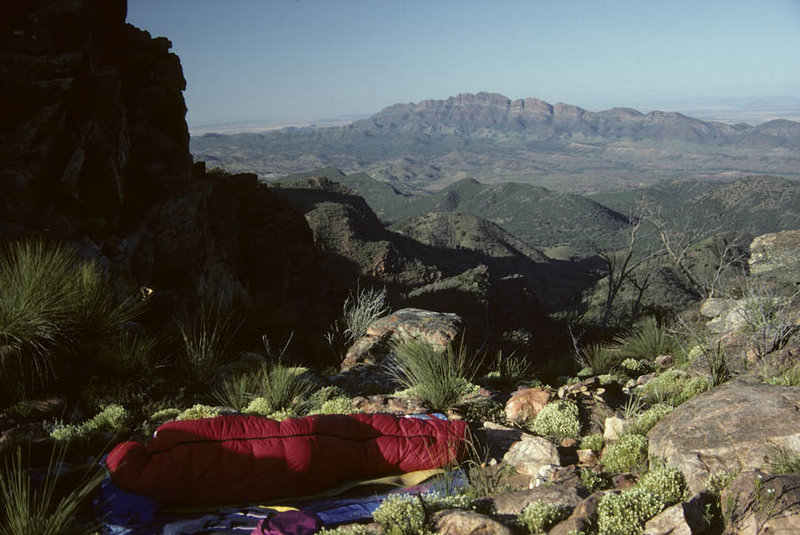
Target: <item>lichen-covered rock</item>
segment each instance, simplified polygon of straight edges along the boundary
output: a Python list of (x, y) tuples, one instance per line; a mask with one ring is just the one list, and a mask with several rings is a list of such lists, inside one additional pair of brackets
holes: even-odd
[(368, 326), (366, 334), (354, 343), (348, 351), (341, 365), (341, 370), (347, 370), (358, 364), (381, 364), (390, 351), (391, 344), (409, 340), (421, 341), (444, 351), (462, 332), (462, 319), (456, 314), (436, 312), (414, 308), (404, 308), (378, 319)]
[(635, 421), (631, 418), (627, 419), (618, 417), (609, 417), (605, 419), (603, 437), (607, 441), (613, 441), (617, 440), (621, 437), (634, 425)]
[(712, 473), (737, 469), (750, 470), (763, 466), (770, 447), (779, 446), (800, 452), (800, 387), (781, 387), (762, 384), (751, 384), (736, 380), (725, 384), (711, 391), (697, 396), (678, 407), (665, 417), (648, 433), (649, 455), (681, 470), (685, 476), (690, 490), (696, 492), (703, 489), (707, 478)]
[(532, 476), (537, 476), (541, 468), (547, 466), (560, 464), (560, 456), (557, 448), (548, 440), (544, 438), (527, 434), (523, 434), (521, 439), (512, 445), (503, 457), (503, 461), (507, 464), (513, 467), (520, 473)]
[(577, 504), (568, 518), (559, 523), (550, 530), (549, 535), (573, 535), (577, 533), (588, 533), (591, 527), (596, 524), (598, 505), (605, 492), (597, 492), (581, 501)]
[(513, 533), (508, 527), (486, 515), (480, 514), (474, 511), (460, 510), (446, 510), (435, 513), (432, 518), (432, 523), (436, 533), (443, 535), (512, 535)]
[(588, 497), (588, 492), (581, 486), (571, 480), (564, 482), (558, 482), (552, 485), (544, 485), (525, 490), (502, 493), (478, 500), (478, 507), (487, 507), (501, 516), (519, 515), (528, 504), (538, 501), (543, 501), (572, 509), (585, 498)]
[(762, 275), (769, 274), (773, 276), (780, 276), (788, 280), (797, 281), (800, 276), (800, 230), (789, 230), (780, 232), (762, 235), (755, 238), (750, 245), (749, 269), (752, 275)]
[(552, 392), (548, 389), (534, 388), (521, 388), (512, 394), (506, 404), (505, 413), (508, 420), (512, 423), (520, 423), (533, 420), (548, 403), (552, 396)]

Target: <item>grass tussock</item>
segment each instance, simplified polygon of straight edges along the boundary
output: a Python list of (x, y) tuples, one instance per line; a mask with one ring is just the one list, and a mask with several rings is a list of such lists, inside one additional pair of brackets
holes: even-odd
[(388, 365), (388, 371), (395, 381), (405, 388), (413, 389), (414, 394), (435, 410), (448, 410), (463, 404), (467, 397), (474, 391), (475, 387), (471, 382), (477, 368), (477, 359), (469, 355), (463, 345), (456, 350), (450, 345), (444, 351), (419, 340), (408, 340), (392, 345), (392, 356)]
[(64, 459), (65, 448), (56, 448), (53, 453), (43, 481), (38, 483), (32, 480), (30, 467), (23, 462), (20, 449), (7, 460), (0, 475), (0, 496), (2, 500), (0, 520), (0, 535), (82, 535), (96, 532), (100, 526), (96, 523), (79, 523), (76, 519), (85, 501), (99, 485), (105, 475), (99, 468), (86, 472), (74, 488), (64, 490), (56, 474), (56, 468)]
[(178, 372), (184, 380), (196, 389), (205, 389), (214, 384), (221, 374), (223, 368), (231, 359), (230, 343), (237, 329), (233, 326), (232, 313), (223, 312), (222, 305), (201, 303), (193, 316), (176, 320), (181, 345), (177, 364)]
[(37, 238), (27, 238), (6, 243), (0, 247), (0, 385), (6, 397), (19, 398), (39, 389), (55, 378), (62, 376), (74, 368), (95, 361), (101, 348), (123, 331), (124, 324), (133, 319), (142, 311), (143, 302), (117, 299), (114, 287), (96, 264), (79, 258), (74, 248), (63, 243)]
[(632, 327), (613, 339), (614, 351), (619, 354), (622, 359), (631, 358), (638, 360), (652, 361), (660, 355), (673, 354), (679, 350), (679, 345), (677, 339), (663, 327), (655, 317), (648, 317), (636, 323)]

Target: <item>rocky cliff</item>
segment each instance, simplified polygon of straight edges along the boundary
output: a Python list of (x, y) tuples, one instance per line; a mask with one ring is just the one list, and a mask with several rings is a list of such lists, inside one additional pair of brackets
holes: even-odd
[(0, 11), (0, 118), (0, 240), (42, 231), (81, 244), (86, 255), (102, 258), (112, 270), (153, 288), (171, 303), (214, 292), (246, 301), (263, 298), (275, 303), (305, 291), (314, 256), (311, 232), (302, 216), (260, 184), (254, 175), (230, 176), (206, 173), (202, 164), (192, 165), (182, 92), (186, 84), (178, 57), (170, 52), (171, 42), (125, 23), (127, 6), (124, 0), (37, 1), (5, 3)]

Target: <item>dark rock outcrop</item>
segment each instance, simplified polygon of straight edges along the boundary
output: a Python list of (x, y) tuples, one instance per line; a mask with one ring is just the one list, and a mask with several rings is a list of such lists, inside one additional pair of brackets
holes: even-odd
[(0, 118), (0, 240), (42, 231), (76, 243), (89, 243), (112, 271), (154, 288), (166, 314), (178, 303), (190, 301), (202, 294), (215, 293), (245, 302), (264, 300), (281, 309), (290, 297), (308, 293), (315, 256), (310, 229), (300, 214), (251, 176), (207, 173), (202, 165), (192, 165), (182, 92), (186, 84), (178, 57), (170, 52), (171, 42), (126, 24), (125, 0), (77, 0), (58, 2), (34, 1), (5, 3), (0, 11)]

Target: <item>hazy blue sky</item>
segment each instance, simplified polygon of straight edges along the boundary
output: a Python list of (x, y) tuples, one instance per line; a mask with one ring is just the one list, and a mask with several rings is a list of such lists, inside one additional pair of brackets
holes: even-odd
[(619, 105), (662, 107), (671, 101), (690, 98), (783, 95), (800, 96), (800, 0), (508, 0), (128, 0), (128, 21), (156, 35), (169, 36), (182, 62), (188, 85), (186, 96), (189, 125), (229, 121), (258, 120), (279, 123), (375, 112), (394, 103), (444, 98), (463, 92), (494, 91), (512, 98), (533, 97), (595, 109)]

